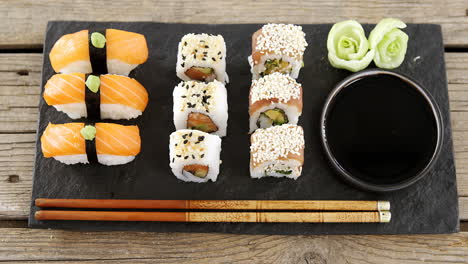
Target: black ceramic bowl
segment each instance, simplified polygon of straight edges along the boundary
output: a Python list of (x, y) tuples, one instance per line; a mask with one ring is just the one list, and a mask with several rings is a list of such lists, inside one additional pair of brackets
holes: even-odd
[(328, 97), (324, 106), (321, 118), (321, 134), (324, 150), (333, 167), (343, 179), (356, 186), (366, 190), (380, 192), (398, 190), (409, 186), (424, 177), (436, 160), (441, 148), (443, 127), (440, 112), (434, 101), (427, 91), (414, 81), (407, 77), (394, 72), (377, 69), (371, 69), (351, 75), (336, 85)]

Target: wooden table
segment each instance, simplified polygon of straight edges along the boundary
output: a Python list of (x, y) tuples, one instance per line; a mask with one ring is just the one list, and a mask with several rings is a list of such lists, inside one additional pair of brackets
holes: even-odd
[[(468, 1), (464, 0), (362, 1), (355, 0), (341, 1), (287, 1), (285, 5), (275, 1), (254, 1), (238, 0), (231, 3), (211, 0), (177, 2), (173, 0), (147, 1), (95, 1), (76, 0), (73, 5), (67, 1), (0, 1), (0, 126), (0, 262), (13, 263), (57, 261), (71, 263), (194, 263), (416, 263), (420, 262), (443, 263), (468, 263), (468, 223), (462, 222), (468, 220)], [(331, 23), (350, 18), (366, 23), (377, 23), (382, 17), (397, 16), (406, 22), (437, 23), (442, 25), (446, 50), (446, 57), (458, 182), (461, 226), (461, 233), (445, 235), (345, 236), (277, 236), (255, 235), (153, 233), (118, 232), (75, 232), (55, 230), (32, 230), (25, 227), (29, 209), (37, 116), (37, 106), (39, 101), (42, 52), (41, 48), (47, 20), (148, 21), (196, 23), (258, 23), (275, 22), (304, 23)]]

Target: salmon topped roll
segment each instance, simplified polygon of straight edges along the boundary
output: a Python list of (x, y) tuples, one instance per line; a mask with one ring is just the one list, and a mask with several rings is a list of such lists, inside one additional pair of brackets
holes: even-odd
[(188, 81), (182, 82), (174, 88), (173, 95), (173, 101), (174, 123), (176, 130), (185, 129), (194, 129), (220, 136), (226, 136), (228, 115), (227, 92), (225, 86), (220, 82), (215, 80), (209, 83), (205, 83), (194, 81)]
[(170, 166), (175, 176), (181, 180), (191, 182), (206, 182), (209, 180), (216, 181), (219, 173), (221, 145), (221, 138), (218, 136), (209, 134), (201, 131), (195, 130), (183, 129), (172, 133), (170, 136), (170, 144), (169, 146), (170, 152), (169, 156), (170, 160)]
[(73, 73), (69, 74), (55, 74), (48, 80), (45, 86), (43, 96), (47, 104), (53, 106), (59, 111), (66, 113), (71, 119), (77, 119), (82, 117), (102, 119), (128, 119), (135, 118), (141, 115), (148, 103), (148, 94), (145, 88), (135, 79), (124, 76), (110, 74), (98, 76), (90, 75), (86, 75), (82, 73)]
[(268, 176), (279, 177), (286, 177), (296, 179), (301, 175), (302, 170), (302, 166), (304, 162), (304, 147), (305, 149), (304, 133), (302, 127), (294, 125), (284, 124), (286, 125), (277, 126), (264, 129), (258, 129), (251, 135), (250, 158), (250, 173), (252, 178), (260, 178)]
[(267, 24), (253, 34), (252, 39), (252, 55), (248, 57), (249, 63), (251, 66), (252, 78), (257, 79), (272, 73), (277, 72), (290, 75), (294, 80), (299, 76), (299, 72), (303, 65), (303, 55), (305, 50), (308, 45), (305, 38), (305, 34), (302, 30), (302, 27), (290, 24)]
[(279, 73), (273, 73), (257, 80), (253, 80), (251, 85), (249, 99), (250, 133), (259, 128), (265, 128), (285, 124), (297, 124), (299, 118), (302, 113), (303, 102), (302, 101), (302, 86), (289, 76)]
[(229, 82), (227, 73), (226, 72), (226, 47), (224, 39), (221, 35), (195, 34), (191, 33), (183, 36), (178, 46), (178, 52), (176, 70), (177, 76), (184, 81), (193, 80), (211, 82), (209, 81), (217, 80), (224, 84)]
[(148, 57), (148, 50), (145, 36), (141, 34), (115, 29), (107, 29), (101, 32), (85, 30), (70, 34), (66, 34), (56, 41), (49, 54), (50, 61), (55, 72), (66, 73), (80, 72), (83, 73), (98, 73), (102, 74), (109, 73), (117, 74), (126, 76), (135, 68), (146, 61)]
[(41, 144), (42, 152), (45, 158), (52, 157), (57, 160), (68, 165), (80, 163), (98, 162), (104, 165), (114, 165), (125, 164), (132, 161), (140, 151), (141, 143), (138, 126), (129, 126), (107, 123), (97, 123), (93, 126), (82, 123), (49, 124), (41, 136)]

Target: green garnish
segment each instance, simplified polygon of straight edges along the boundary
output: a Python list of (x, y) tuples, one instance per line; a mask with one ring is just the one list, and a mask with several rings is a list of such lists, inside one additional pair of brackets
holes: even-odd
[(409, 38), (407, 34), (400, 30), (401, 29), (406, 27), (405, 23), (398, 19), (390, 18), (385, 18), (380, 21), (372, 31), (369, 37), (369, 41), (371, 49), (375, 49), (375, 53), (374, 62), (379, 68), (392, 69), (399, 67), (404, 60), (407, 48), (407, 44)]
[(93, 75), (89, 75), (85, 83), (89, 90), (95, 93), (97, 93), (99, 89), (100, 85), (100, 78), (97, 76)]
[(106, 43), (106, 39), (104, 35), (98, 32), (93, 32), (91, 35), (91, 42), (94, 47), (99, 48), (104, 48), (104, 47)]
[(205, 74), (212, 74), (214, 72), (213, 68), (207, 67), (192, 67), (195, 69)]
[(290, 72), (290, 69), (288, 69), (290, 63), (281, 59), (269, 59), (265, 61), (264, 65), (266, 69), (265, 70), (263, 73), (266, 75), (270, 74), (274, 72), (279, 72), (285, 74)]
[(289, 122), (288, 118), (284, 111), (283, 110), (278, 108), (273, 108), (275, 109), (270, 109), (266, 111), (261, 113), (257, 121), (257, 127), (262, 128), (266, 128), (272, 126), (281, 125)]
[(282, 109), (276, 108), (272, 109), (270, 109), (262, 113), (263, 114), (264, 114), (273, 121), (273, 125), (281, 125), (288, 122), (288, 119), (285, 113)]
[(292, 172), (292, 170), (286, 170), (288, 171), (284, 170), (275, 170), (276, 173), (278, 173), (286, 175), (290, 175)]
[(369, 43), (362, 27), (357, 21), (352, 20), (348, 20), (334, 24), (328, 35), (327, 44), (329, 62), (334, 67), (348, 70), (354, 72), (359, 71), (367, 67), (374, 57), (375, 50), (369, 50)]
[(199, 130), (204, 132), (208, 130), (208, 126), (204, 124), (200, 124), (200, 125), (193, 126), (189, 129)]
[(83, 136), (85, 140), (93, 140), (95, 137), (96, 133), (96, 129), (95, 127), (90, 125), (85, 125), (80, 131), (81, 135)]

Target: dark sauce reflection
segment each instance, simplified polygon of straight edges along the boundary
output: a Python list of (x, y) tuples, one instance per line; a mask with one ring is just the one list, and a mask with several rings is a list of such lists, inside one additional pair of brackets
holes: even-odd
[(396, 77), (388, 75), (374, 75), (356, 81), (345, 88), (337, 95), (326, 120), (326, 133), (331, 152), (344, 170), (361, 180), (375, 184), (393, 184), (414, 176), (426, 166), (431, 159), (437, 144), (437, 124), (431, 108), (424, 96), (404, 81)]

